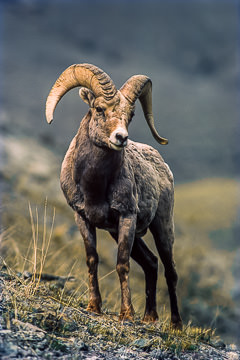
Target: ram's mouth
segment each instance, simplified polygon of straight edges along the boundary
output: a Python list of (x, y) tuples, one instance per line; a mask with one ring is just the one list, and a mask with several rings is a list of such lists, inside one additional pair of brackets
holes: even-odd
[(115, 150), (119, 151), (123, 149), (127, 144), (127, 142), (126, 140), (123, 144), (117, 145), (119, 144), (113, 143), (110, 139), (110, 147)]

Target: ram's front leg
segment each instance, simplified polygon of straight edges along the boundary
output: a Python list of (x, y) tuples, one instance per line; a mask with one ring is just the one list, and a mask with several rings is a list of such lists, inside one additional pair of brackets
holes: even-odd
[(89, 301), (87, 310), (91, 312), (101, 313), (101, 308), (102, 302), (98, 282), (98, 255), (96, 249), (96, 232), (95, 227), (92, 226), (86, 221), (78, 214), (76, 213), (75, 219), (80, 231), (84, 241), (86, 253), (86, 262), (88, 267), (89, 279)]
[(116, 267), (118, 275), (120, 280), (121, 294), (121, 310), (119, 320), (133, 320), (134, 315), (134, 311), (131, 300), (131, 296), (129, 284), (130, 256), (134, 240), (135, 235), (136, 223), (136, 216), (132, 216), (130, 217), (120, 217), (119, 223), (118, 242), (117, 267)]

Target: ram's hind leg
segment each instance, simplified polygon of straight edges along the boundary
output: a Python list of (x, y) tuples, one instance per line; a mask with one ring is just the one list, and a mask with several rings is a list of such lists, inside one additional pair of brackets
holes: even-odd
[(86, 262), (88, 267), (89, 279), (89, 302), (87, 310), (91, 312), (101, 313), (101, 306), (102, 302), (98, 282), (98, 255), (96, 249), (96, 231), (94, 227), (93, 227), (80, 216), (76, 212), (75, 219), (77, 224), (84, 241), (86, 253)]
[(178, 278), (176, 272), (172, 249), (174, 240), (174, 235), (172, 217), (167, 218), (156, 215), (154, 219), (149, 228), (153, 235), (157, 249), (165, 270), (165, 275), (169, 293), (171, 313), (171, 323), (174, 328), (181, 329), (182, 327), (182, 322), (181, 318), (179, 314), (176, 291), (177, 282)]
[(131, 256), (142, 268), (145, 274), (146, 288), (146, 306), (144, 315), (143, 320), (145, 322), (152, 322), (158, 320), (158, 315), (156, 309), (156, 288), (158, 273), (158, 260), (156, 256), (152, 253), (144, 242), (141, 238), (135, 238), (131, 254)]

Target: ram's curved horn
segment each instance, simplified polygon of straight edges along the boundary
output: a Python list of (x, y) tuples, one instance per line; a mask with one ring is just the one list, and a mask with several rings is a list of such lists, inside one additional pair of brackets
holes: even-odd
[(154, 120), (152, 110), (152, 84), (151, 80), (147, 76), (141, 75), (135, 75), (128, 79), (125, 84), (121, 87), (120, 91), (128, 101), (132, 104), (139, 98), (142, 106), (145, 118), (151, 131), (153, 136), (157, 142), (163, 145), (167, 144), (168, 140), (160, 136), (157, 131), (154, 124)]
[(117, 90), (114, 84), (111, 79), (104, 71), (97, 67), (93, 65), (89, 64), (74, 64), (67, 68), (59, 77), (53, 86), (48, 96), (46, 103), (46, 118), (49, 124), (53, 119), (53, 114), (56, 107), (61, 98), (71, 89), (80, 86), (86, 87), (93, 91), (96, 97), (103, 96), (105, 100), (109, 101), (116, 95)]

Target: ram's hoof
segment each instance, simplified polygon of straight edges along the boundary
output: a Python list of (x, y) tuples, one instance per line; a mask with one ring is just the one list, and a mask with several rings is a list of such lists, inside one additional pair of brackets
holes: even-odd
[(134, 313), (135, 313), (133, 308), (132, 305), (129, 309), (125, 310), (121, 310), (121, 312), (119, 316), (119, 321), (134, 321)]
[(145, 314), (142, 321), (146, 323), (149, 323), (154, 322), (158, 320), (158, 315), (156, 311), (154, 310), (150, 311), (149, 313), (145, 313)]
[(98, 314), (102, 314), (101, 308), (99, 304), (89, 303), (87, 309), (88, 312), (90, 312)]
[(183, 328), (183, 324), (181, 319), (177, 321), (171, 321), (171, 328), (175, 330), (180, 330), (180, 332)]

